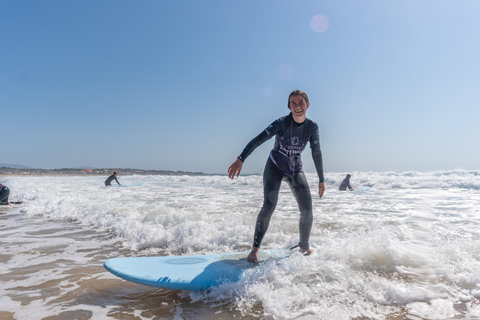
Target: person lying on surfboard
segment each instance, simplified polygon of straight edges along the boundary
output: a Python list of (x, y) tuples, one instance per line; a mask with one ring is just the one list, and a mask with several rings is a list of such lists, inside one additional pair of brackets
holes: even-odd
[(117, 172), (113, 172), (113, 174), (107, 178), (107, 180), (105, 182), (105, 186), (111, 186), (111, 183), (114, 179), (118, 184), (119, 186), (120, 184), (117, 179)]
[(306, 117), (306, 112), (309, 106), (309, 101), (306, 93), (296, 89), (289, 95), (288, 102), (289, 114), (276, 120), (255, 138), (250, 141), (236, 160), (228, 169), (229, 178), (232, 179), (240, 174), (244, 161), (256, 148), (271, 138), (275, 135), (275, 143), (266, 163), (263, 175), (264, 195), (264, 202), (256, 220), (253, 246), (247, 260), (251, 262), (257, 262), (258, 251), (264, 236), (269, 226), (269, 222), (277, 203), (281, 182), (286, 181), (290, 187), (300, 209), (300, 221), (299, 225), (300, 237), (299, 248), (305, 254), (309, 254), (313, 251), (309, 246), (309, 239), (313, 222), (312, 199), (310, 191), (302, 166), (301, 153), (309, 141), (313, 159), (319, 180), (319, 198), (323, 196), (325, 190), (323, 164), (320, 142), (318, 125)]
[(10, 193), (10, 189), (2, 184), (0, 184), (0, 205), (23, 204), (23, 201), (19, 201), (13, 202), (8, 201)]

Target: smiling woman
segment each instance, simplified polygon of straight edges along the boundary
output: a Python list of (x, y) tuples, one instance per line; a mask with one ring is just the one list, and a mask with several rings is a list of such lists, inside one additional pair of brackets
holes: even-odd
[(241, 154), (228, 170), (230, 180), (240, 174), (245, 160), (256, 148), (274, 136), (276, 137), (274, 146), (267, 161), (263, 175), (264, 189), (264, 202), (255, 225), (255, 232), (252, 250), (248, 257), (249, 261), (256, 262), (261, 243), (270, 223), (270, 219), (276, 207), (281, 184), (285, 180), (289, 185), (296, 200), (300, 211), (300, 241), (298, 245), (303, 253), (309, 254), (313, 251), (309, 247), (309, 239), (313, 221), (312, 200), (309, 187), (303, 169), (301, 155), (308, 141), (312, 150), (312, 154), (319, 180), (319, 197), (322, 198), (325, 188), (324, 183), (323, 164), (318, 127), (316, 123), (306, 118), (306, 112), (310, 104), (307, 94), (300, 90), (294, 90), (288, 97), (288, 107), (291, 113), (287, 116), (278, 119), (252, 140), (247, 145)]
[(295, 91), (290, 94), (289, 99), (289, 104), (288, 106), (292, 113), (293, 118), (296, 123), (302, 123), (305, 121), (306, 117), (306, 112), (310, 104), (309, 104), (307, 95), (303, 92), (297, 94), (297, 91)]

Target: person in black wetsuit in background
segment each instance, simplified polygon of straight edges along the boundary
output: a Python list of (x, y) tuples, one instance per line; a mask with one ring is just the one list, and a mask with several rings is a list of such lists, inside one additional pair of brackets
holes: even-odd
[(20, 204), (24, 203), (23, 202), (23, 201), (10, 202), (8, 201), (10, 193), (10, 189), (2, 184), (0, 184), (0, 205)]
[(339, 190), (342, 191), (346, 191), (347, 187), (350, 191), (353, 191), (353, 189), (350, 184), (350, 179), (351, 175), (349, 174), (347, 174), (345, 179), (342, 182), (339, 187)]
[(299, 207), (300, 213), (299, 229), (300, 233), (300, 239), (299, 246), (301, 251), (309, 255), (312, 251), (309, 246), (309, 239), (313, 221), (312, 199), (309, 187), (304, 173), (302, 169), (301, 153), (309, 142), (312, 151), (312, 155), (319, 180), (319, 197), (321, 198), (325, 190), (322, 154), (321, 152), (318, 125), (306, 117), (306, 112), (309, 106), (308, 97), (304, 91), (296, 90), (289, 95), (288, 106), (290, 114), (276, 120), (255, 138), (249, 142), (239, 157), (228, 169), (229, 178), (232, 179), (240, 174), (244, 161), (256, 148), (266, 141), (275, 136), (275, 144), (269, 155), (263, 174), (264, 196), (264, 202), (256, 220), (254, 238), (252, 249), (247, 259), (251, 262), (257, 262), (260, 245), (268, 228), (270, 219), (275, 209), (278, 199), (281, 182), (286, 181), (290, 187)]
[(118, 184), (119, 186), (120, 184), (117, 179), (116, 176), (117, 176), (117, 172), (113, 172), (113, 174), (107, 178), (107, 180), (105, 182), (105, 186), (111, 186), (111, 183), (114, 179)]

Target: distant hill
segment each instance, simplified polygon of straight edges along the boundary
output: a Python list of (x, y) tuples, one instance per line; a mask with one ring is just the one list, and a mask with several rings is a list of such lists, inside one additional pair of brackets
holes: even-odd
[(2, 167), (6, 167), (21, 169), (30, 169), (30, 167), (21, 165), (14, 164), (0, 163), (0, 168)]
[[(32, 169), (32, 167), (25, 166), (21, 165), (14, 164), (0, 163), (0, 168), (4, 167), (6, 168), (25, 169)], [(98, 168), (86, 166), (80, 166), (78, 167), (66, 168), (69, 169), (81, 169), (81, 170), (85, 169), (89, 169), (93, 170)]]
[[(100, 175), (104, 176), (109, 175), (114, 171), (119, 172), (121, 176), (130, 175), (204, 175), (206, 174), (200, 172), (170, 171), (171, 170), (150, 170), (142, 169), (120, 168), (114, 168), (90, 169), (86, 168), (76, 169), (72, 168), (54, 169), (48, 169), (30, 168), (23, 166), (19, 166), (15, 167), (10, 164), (4, 164), (0, 163), (0, 175), (9, 175), (32, 176), (77, 176)], [(3, 169), (2, 165), (10, 166)]]

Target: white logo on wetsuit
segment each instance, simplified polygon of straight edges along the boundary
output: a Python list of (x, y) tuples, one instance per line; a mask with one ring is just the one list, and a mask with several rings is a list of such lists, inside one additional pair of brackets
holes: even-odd
[(273, 125), (269, 125), (265, 131), (267, 134), (268, 135), (270, 136), (271, 134), (270, 130), (274, 129), (273, 128)]

